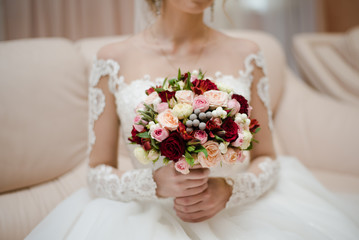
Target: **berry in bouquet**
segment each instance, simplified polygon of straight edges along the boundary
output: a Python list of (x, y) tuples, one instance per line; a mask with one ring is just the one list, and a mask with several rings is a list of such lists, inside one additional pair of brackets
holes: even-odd
[(217, 84), (209, 79), (205, 79), (204, 74), (199, 70), (197, 74), (188, 72), (182, 75), (179, 69), (177, 78), (165, 79), (162, 85), (152, 87), (144, 92), (147, 96), (145, 100), (138, 105), (135, 110), (136, 114), (131, 135), (128, 139), (131, 143), (139, 145), (134, 151), (134, 155), (142, 164), (154, 163), (160, 159), (166, 164), (170, 161), (174, 161), (176, 170), (184, 174), (189, 173), (191, 167), (197, 164), (207, 168), (214, 167), (220, 164), (233, 164), (243, 162), (245, 157), (244, 152), (251, 149), (255, 140), (253, 135), (260, 130), (258, 121), (250, 118), (251, 107), (246, 98), (233, 92), (231, 88), (221, 83)]

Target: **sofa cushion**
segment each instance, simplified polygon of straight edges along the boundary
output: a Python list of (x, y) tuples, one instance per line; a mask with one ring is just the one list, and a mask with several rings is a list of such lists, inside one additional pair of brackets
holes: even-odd
[(357, 126), (359, 117), (359, 109), (354, 105), (347, 104), (331, 98), (328, 96), (319, 94), (298, 79), (289, 70), (286, 77), (287, 83), (274, 123), (277, 134), (284, 152), (289, 155), (297, 157), (303, 163), (311, 169), (318, 169), (336, 172), (346, 174), (359, 175), (358, 146), (358, 141), (359, 131)]
[(87, 138), (87, 79), (85, 69), (86, 64), (83, 58), (71, 41), (56, 38), (38, 39), (9, 41), (0, 43), (0, 71), (2, 75), (0, 82), (0, 157), (1, 161), (0, 174), (0, 192), (8, 191), (33, 185), (53, 179), (64, 174), (86, 158)]
[(24, 239), (24, 238), (54, 207), (68, 196), (80, 188), (86, 186), (86, 178), (87, 162), (85, 160), (69, 172), (57, 179), (32, 187), (8, 193), (2, 194), (0, 197), (0, 239)]

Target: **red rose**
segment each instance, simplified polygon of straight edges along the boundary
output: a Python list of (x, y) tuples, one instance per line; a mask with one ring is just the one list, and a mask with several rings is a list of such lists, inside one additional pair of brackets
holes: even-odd
[(150, 141), (151, 140), (147, 139), (142, 138), (141, 140), (141, 144), (143, 148), (147, 151), (150, 151), (152, 148), (150, 142)]
[(193, 86), (192, 88), (191, 86), (192, 91), (196, 94), (201, 95), (205, 92), (211, 90), (218, 90), (216, 84), (211, 81), (207, 79), (205, 80), (201, 80), (197, 79), (192, 82)]
[(131, 134), (132, 136), (128, 138), (128, 140), (134, 143), (141, 144), (141, 138), (136, 135), (139, 133), (133, 126), (132, 132), (131, 130)]
[(225, 132), (224, 136), (222, 138), (228, 142), (230, 142), (235, 141), (238, 137), (238, 125), (234, 122), (232, 118), (228, 117), (229, 118), (226, 118), (222, 125), (222, 127)]
[(168, 102), (168, 100), (169, 100), (175, 96), (176, 91), (172, 91), (172, 92), (167, 90), (165, 91), (163, 91), (159, 93), (158, 94), (161, 99), (162, 102)]
[(220, 118), (212, 118), (208, 121), (207, 121), (206, 125), (206, 129), (208, 129), (210, 131), (216, 130), (220, 130), (221, 129), (222, 121)]
[(173, 132), (169, 135), (170, 136), (160, 143), (160, 148), (161, 154), (171, 160), (175, 161), (175, 162), (179, 160), (185, 153), (185, 143), (181, 136), (178, 132)]
[(150, 88), (145, 91), (147, 96), (148, 95), (149, 95), (155, 91), (156, 90), (152, 87)]
[(250, 132), (254, 133), (259, 126), (260, 126), (258, 121), (255, 119), (251, 119), (251, 122), (249, 127), (250, 131)]
[(249, 105), (247, 99), (242, 96), (243, 95), (233, 94), (232, 97), (232, 99), (236, 99), (240, 104), (240, 108), (239, 113), (243, 114), (244, 112), (248, 117), (248, 111)]

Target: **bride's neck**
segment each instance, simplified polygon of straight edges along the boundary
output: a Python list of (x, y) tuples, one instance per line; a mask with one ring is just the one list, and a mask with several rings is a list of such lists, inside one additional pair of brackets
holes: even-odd
[(173, 44), (178, 45), (188, 41), (198, 40), (204, 37), (207, 30), (207, 26), (203, 22), (203, 13), (197, 14), (191, 14), (179, 11), (174, 11), (175, 9), (168, 8), (164, 10), (162, 14), (157, 20), (153, 27), (157, 37), (171, 41)]

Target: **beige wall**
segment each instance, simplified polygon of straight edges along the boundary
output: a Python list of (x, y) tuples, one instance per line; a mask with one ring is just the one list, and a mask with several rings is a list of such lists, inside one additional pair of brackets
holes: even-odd
[(74, 40), (85, 37), (100, 36), (120, 34), (132, 33), (133, 29), (133, 0), (0, 0), (0, 40), (39, 37), (65, 37)]

